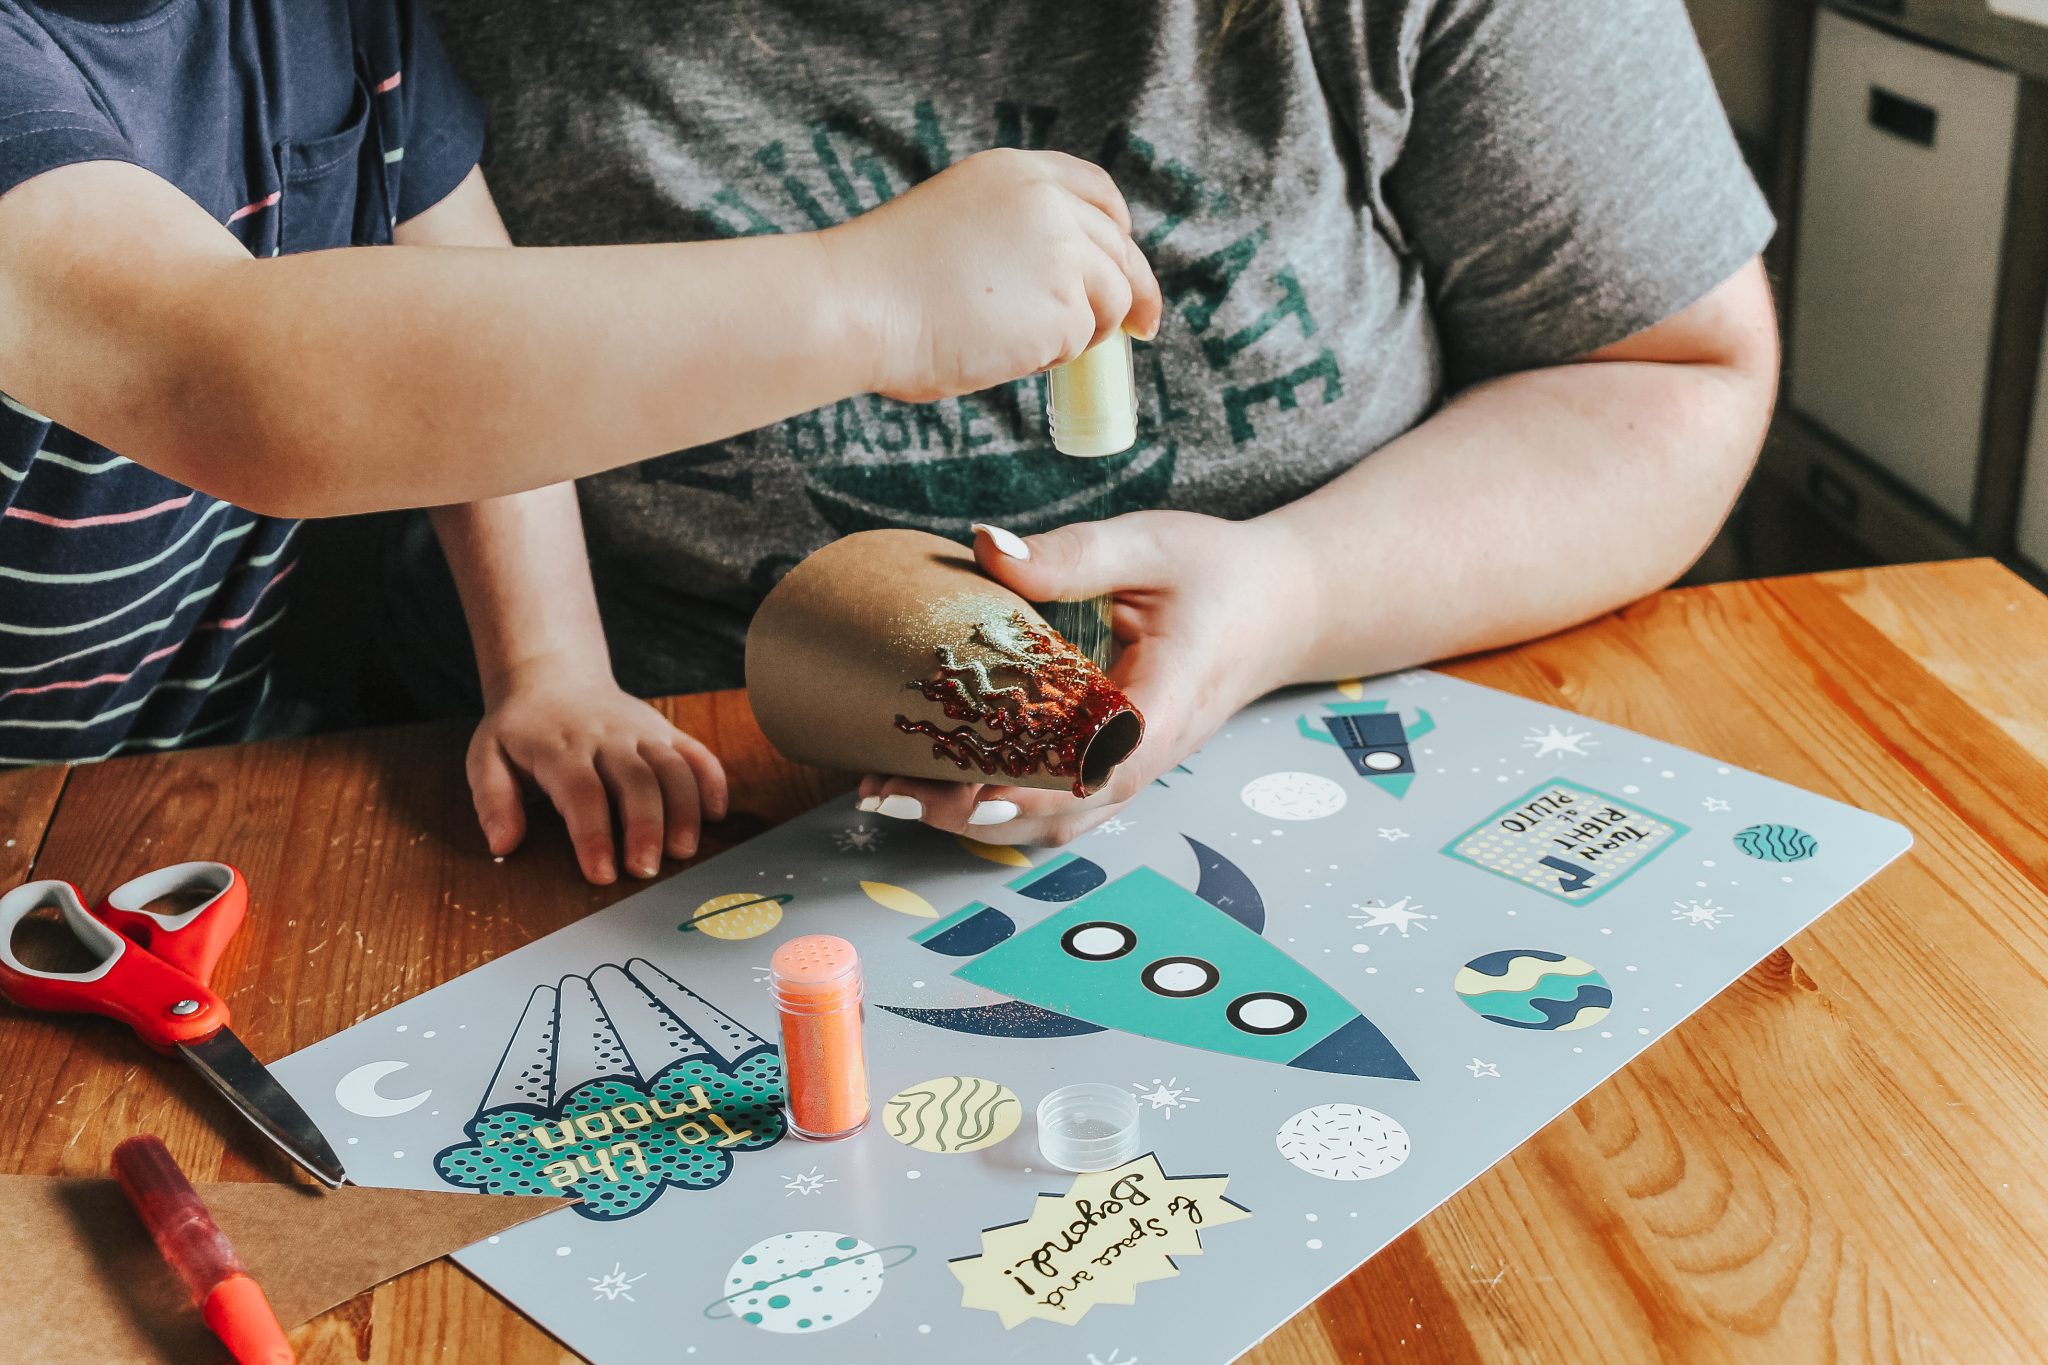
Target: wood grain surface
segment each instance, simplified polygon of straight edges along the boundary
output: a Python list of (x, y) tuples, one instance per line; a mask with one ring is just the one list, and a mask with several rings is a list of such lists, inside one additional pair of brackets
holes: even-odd
[[(1995, 563), (1969, 561), (1669, 591), (1570, 633), (1447, 667), (1448, 672), (1691, 747), (1902, 821), (1918, 838), (1913, 851), (1267, 1340), (1249, 1362), (2039, 1360), (2048, 1343), (2048, 833), (2048, 601)], [(243, 1038), (263, 1058), (290, 1052), (572, 921), (636, 889), (585, 887), (554, 827), (502, 864), (483, 851), (461, 774), (462, 732), (426, 726), (0, 774), (0, 875), (66, 877), (95, 892), (149, 867), (193, 856), (231, 860), (249, 875), (257, 909), (218, 970)], [(0, 1090), (14, 1119), (0, 1128), (0, 1171), (100, 1174), (113, 1144), (138, 1130), (160, 1131), (195, 1179), (293, 1178), (186, 1070), (149, 1054), (116, 1025), (0, 1013)], [(438, 1360), (534, 1365), (574, 1358), (444, 1261), (367, 1293), (294, 1334), (308, 1365)], [(734, 777), (735, 814), (706, 839), (706, 857), (849, 786), (850, 778), (792, 768), (767, 749), (737, 693), (672, 699), (661, 708), (723, 755)]]

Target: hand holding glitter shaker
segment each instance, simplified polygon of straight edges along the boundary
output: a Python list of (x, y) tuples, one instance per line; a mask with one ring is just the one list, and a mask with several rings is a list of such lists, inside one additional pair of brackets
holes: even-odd
[(793, 938), (777, 948), (770, 962), (770, 991), (780, 1014), (781, 1044), (789, 1128), (799, 1137), (814, 1140), (836, 1140), (856, 1134), (869, 1120), (869, 1105), (863, 1043), (863, 978), (856, 949), (843, 939), (825, 934)]

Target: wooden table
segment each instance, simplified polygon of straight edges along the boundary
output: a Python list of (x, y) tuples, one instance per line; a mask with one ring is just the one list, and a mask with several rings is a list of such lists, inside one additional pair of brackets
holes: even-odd
[[(1452, 673), (1689, 746), (1902, 821), (1919, 839), (1907, 856), (1295, 1319), (1247, 1358), (1262, 1365), (1316, 1361), (2040, 1359), (2048, 1347), (2048, 928), (2048, 600), (1990, 561), (1835, 574), (1669, 592), (1558, 638), (1449, 666)], [(426, 726), (0, 774), (0, 887), (35, 873), (100, 889), (154, 865), (195, 856), (236, 862), (255, 887), (257, 911), (221, 966), (240, 1032), (260, 1057), (287, 1054), (593, 911), (635, 888), (591, 889), (578, 879), (557, 828), (502, 865), (485, 854), (463, 783), (461, 730)], [(116, 1140), (142, 1129), (160, 1131), (195, 1178), (273, 1178), (279, 1163), (187, 1070), (152, 1058), (116, 1026), (5, 1013), (0, 1036), (0, 1171), (101, 1174)], [(560, 1362), (564, 1351), (445, 1261), (368, 1292), (296, 1333), (306, 1362)], [(739, 693), (672, 699), (662, 709), (722, 753), (734, 776), (736, 813), (706, 840), (707, 855), (810, 807), (847, 781), (790, 767), (766, 748)]]

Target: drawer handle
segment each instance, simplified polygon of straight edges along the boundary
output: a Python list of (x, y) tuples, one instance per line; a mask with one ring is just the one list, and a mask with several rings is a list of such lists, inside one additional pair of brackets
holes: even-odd
[(1933, 148), (1939, 112), (1931, 106), (1907, 98), (1874, 85), (1870, 89), (1868, 120), (1872, 126), (1920, 146)]

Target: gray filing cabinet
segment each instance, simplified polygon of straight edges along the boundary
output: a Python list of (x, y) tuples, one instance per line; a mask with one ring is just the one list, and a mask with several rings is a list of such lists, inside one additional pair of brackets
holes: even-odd
[(1787, 379), (1789, 405), (1867, 456), (1960, 524), (1969, 523), (1975, 493), (2019, 92), (2014, 74), (1939, 51), (1822, 9), (1816, 18)]

